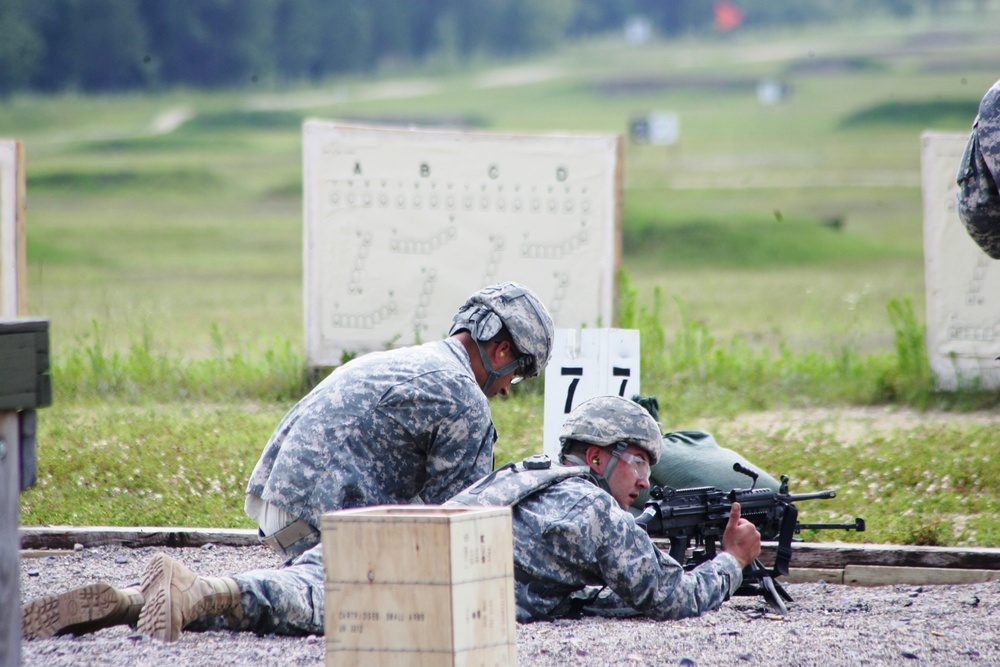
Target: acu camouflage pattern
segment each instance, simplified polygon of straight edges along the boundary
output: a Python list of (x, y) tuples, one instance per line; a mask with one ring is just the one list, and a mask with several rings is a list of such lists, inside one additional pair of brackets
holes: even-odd
[(997, 187), (1000, 180), (1000, 80), (991, 87), (982, 100), (957, 175), (958, 190), (957, 201), (959, 215), (972, 239), (992, 258), (1000, 260), (1000, 192)]
[[(508, 464), (485, 477), (444, 503), (445, 506), (491, 507), (504, 506), (515, 506), (525, 498), (569, 477), (592, 477), (592, 470), (587, 466), (571, 466), (553, 465), (548, 456), (538, 455), (516, 464)], [(542, 467), (526, 468), (526, 462), (536, 461)]]
[(449, 334), (453, 334), (461, 330), (468, 330), (476, 340), (483, 342), (490, 340), (500, 332), (502, 326), (506, 326), (518, 351), (532, 358), (533, 364), (526, 372), (526, 377), (536, 376), (544, 370), (551, 356), (554, 337), (554, 323), (548, 311), (535, 294), (528, 288), (513, 282), (505, 282), (484, 288), (470, 296), (454, 317)]
[[(517, 620), (522, 622), (581, 614), (619, 616), (639, 613), (654, 619), (673, 619), (694, 616), (722, 605), (742, 582), (742, 569), (736, 560), (726, 552), (688, 572), (667, 555), (661, 552), (627, 512), (620, 509), (614, 498), (580, 475), (586, 473), (583, 467), (567, 468), (568, 477), (554, 482), (549, 471), (526, 471), (521, 468), (497, 474), (488, 488), (473, 495), (467, 491), (445, 505), (460, 504), (512, 505), (515, 572), (515, 593)], [(530, 487), (534, 483), (543, 487), (533, 491)]]
[(322, 545), (318, 544), (282, 568), (255, 570), (234, 577), (241, 594), (242, 619), (231, 629), (252, 631), (257, 634), (302, 635), (324, 633), (324, 574)]
[(656, 464), (660, 457), (661, 445), (661, 432), (658, 424), (645, 409), (633, 401), (617, 396), (598, 396), (582, 403), (572, 410), (563, 425), (559, 438), (564, 445), (567, 440), (574, 440), (603, 447), (607, 447), (619, 442), (624, 442), (634, 445), (647, 453), (651, 464)]
[(491, 470), (496, 435), (488, 401), (476, 381), (466, 351), (458, 340), (451, 338), (414, 347), (368, 354), (338, 368), (288, 412), (271, 437), (249, 480), (247, 491), (319, 528), (321, 513), (353, 507), (411, 503), (440, 504)]

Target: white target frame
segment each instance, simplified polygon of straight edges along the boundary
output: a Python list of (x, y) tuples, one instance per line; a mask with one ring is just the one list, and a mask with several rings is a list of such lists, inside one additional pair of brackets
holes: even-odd
[(446, 335), (453, 315), (470, 294), (484, 286), (509, 279), (526, 285), (539, 295), (559, 328), (613, 326), (615, 319), (616, 295), (615, 282), (621, 255), (622, 138), (614, 135), (520, 134), (368, 126), (311, 120), (303, 125), (304, 195), (304, 306), (307, 365), (311, 368), (337, 366), (345, 355), (434, 340)]
[(975, 386), (991, 389), (1000, 387), (1000, 361), (995, 360), (1000, 353), (1000, 261), (989, 258), (968, 234), (957, 213), (957, 190), (956, 175), (968, 138), (967, 134), (925, 132), (921, 136), (921, 161), (924, 208), (924, 234), (926, 301), (926, 342), (930, 365), (938, 387), (945, 390)]

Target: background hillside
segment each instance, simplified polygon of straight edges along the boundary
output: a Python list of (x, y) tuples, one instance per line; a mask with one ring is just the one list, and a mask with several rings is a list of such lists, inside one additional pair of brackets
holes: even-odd
[[(91, 93), (77, 81), (46, 93), (15, 86), (0, 103), (0, 134), (25, 141), (28, 167), (28, 310), (51, 321), (55, 402), (40, 413), (40, 484), (22, 497), (22, 523), (246, 526), (241, 510), (244, 482), (271, 430), (291, 404), (312, 385), (303, 368), (301, 122), (308, 118), (499, 130), (628, 134), (631, 121), (654, 112), (676, 113), (681, 131), (676, 145), (625, 144), (623, 301), (620, 324), (643, 330), (643, 392), (659, 396), (664, 429), (705, 428), (775, 474), (789, 473), (795, 490), (835, 486), (841, 493), (809, 518), (840, 521), (864, 511), (872, 530), (852, 540), (999, 545), (996, 445), (998, 392), (935, 393), (926, 367), (919, 134), (927, 129), (967, 133), (981, 95), (1000, 75), (996, 8), (990, 3), (914, 5), (904, 17), (885, 11), (842, 13), (827, 21), (755, 25), (747, 2), (745, 24), (723, 34), (710, 23), (668, 36), (659, 26), (645, 43), (628, 42), (620, 32), (567, 33), (541, 51), (494, 54), (482, 50), (453, 60), (380, 58), (366, 69), (292, 81), (271, 75), (218, 88), (187, 83)], [(493, 407), (500, 432), (497, 464), (537, 451), (541, 428), (541, 381)], [(762, 103), (758, 93), (763, 81), (780, 82), (787, 94), (779, 103)]]

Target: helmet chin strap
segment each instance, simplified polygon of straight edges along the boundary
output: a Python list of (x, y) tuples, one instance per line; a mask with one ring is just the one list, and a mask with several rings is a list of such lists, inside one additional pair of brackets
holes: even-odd
[(610, 494), (611, 492), (609, 481), (612, 474), (617, 465), (621, 454), (629, 445), (624, 442), (619, 442), (610, 447), (604, 448), (610, 453), (611, 457), (602, 474), (598, 474), (593, 469), (585, 460), (573, 454), (564, 454), (562, 458), (575, 464), (584, 466), (591, 467), (591, 477), (598, 486)]
[(501, 378), (520, 367), (521, 363), (520, 359), (516, 358), (498, 369), (494, 368), (486, 351), (480, 341), (474, 339), (479, 352), (482, 363), (487, 373), (487, 376), (481, 388), (484, 394), (489, 395), (489, 392), (497, 380)]

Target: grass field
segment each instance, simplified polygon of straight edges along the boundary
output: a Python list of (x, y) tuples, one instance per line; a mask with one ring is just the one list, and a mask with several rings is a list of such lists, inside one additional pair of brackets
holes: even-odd
[[(305, 118), (463, 122), (493, 130), (627, 133), (630, 117), (662, 109), (679, 114), (682, 139), (674, 146), (625, 145), (624, 271), (654, 344), (644, 356), (644, 390), (662, 397), (665, 428), (694, 428), (722, 416), (736, 424), (760, 411), (880, 404), (991, 407), (1000, 402), (996, 393), (957, 401), (925, 392), (920, 402), (910, 399), (928, 383), (899, 357), (915, 333), (893, 321), (888, 303), (909, 303), (917, 325), (923, 321), (924, 291), (918, 135), (925, 130), (967, 132), (980, 97), (1000, 73), (993, 20), (955, 13), (896, 22), (866, 22), (629, 46), (612, 37), (573, 45), (529, 61), (478, 63), (444, 72), (397, 70), (305, 88), (105, 96), (17, 96), (0, 102), (0, 134), (25, 140), (28, 159), (29, 311), (51, 321), (56, 401), (41, 414), (40, 485), (23, 496), (22, 522), (246, 526), (241, 510), (244, 481), (270, 431), (306, 385), (303, 380), (301, 121)], [(824, 457), (811, 447), (825, 419), (804, 436), (717, 423), (724, 442), (771, 470), (817, 486), (876, 489), (842, 496), (822, 510), (843, 516), (866, 507), (873, 542), (1000, 544), (989, 456), (964, 458), (969, 443), (996, 447), (996, 422), (961, 419), (932, 429), (915, 420), (871, 436), (824, 434)], [(503, 462), (536, 451), (542, 401), (537, 387), (495, 406)], [(755, 90), (762, 79), (781, 80), (791, 93), (780, 105), (761, 105)], [(928, 482), (915, 501), (913, 480), (939, 476), (943, 456), (969, 474), (949, 469), (949, 484)], [(928, 517), (917, 525), (903, 518), (908, 510)]]

